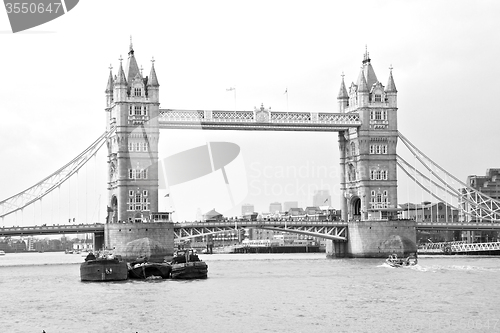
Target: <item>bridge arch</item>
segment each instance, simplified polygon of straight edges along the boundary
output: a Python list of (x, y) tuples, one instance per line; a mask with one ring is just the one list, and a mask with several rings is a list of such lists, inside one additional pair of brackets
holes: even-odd
[(361, 218), (361, 200), (359, 196), (353, 196), (351, 199), (351, 203), (350, 210), (352, 215), (351, 218), (352, 219), (356, 220)]

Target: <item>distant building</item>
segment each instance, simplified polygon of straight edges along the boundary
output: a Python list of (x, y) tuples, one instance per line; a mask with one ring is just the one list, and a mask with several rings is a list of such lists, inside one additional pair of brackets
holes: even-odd
[(400, 218), (414, 220), (418, 222), (459, 222), (459, 215), (458, 210), (451, 207), (443, 202), (435, 203), (425, 202), (421, 204), (408, 203), (400, 205), (401, 211), (400, 209), (399, 216)]
[(223, 215), (215, 210), (216, 209), (212, 209), (212, 210), (208, 212), (203, 215), (203, 221), (207, 222), (214, 221), (219, 221), (223, 219)]
[(328, 190), (317, 190), (313, 196), (313, 206), (317, 207), (322, 206), (328, 205), (330, 206), (332, 205), (331, 200), (331, 195), (330, 195)]
[(471, 175), (467, 177), (467, 185), (477, 190), (494, 199), (500, 200), (500, 169), (495, 168), (493, 169), (486, 169), (486, 176), (481, 176)]
[(305, 212), (307, 220), (312, 221), (323, 221), (327, 220), (327, 213), (326, 213), (318, 207), (310, 206), (312, 207), (307, 207), (305, 210)]
[[(482, 176), (472, 175), (468, 176), (466, 184), (470, 187), (493, 199), (500, 200), (500, 168), (492, 168), (486, 170), (486, 175)], [(462, 232), (462, 237), (466, 236), (469, 241), (472, 240), (475, 242), (486, 242), (500, 239), (500, 233), (497, 231), (484, 231), (480, 232), (476, 231), (471, 231), (467, 232)], [(490, 220), (484, 219), (481, 220), (472, 216), (464, 214), (463, 219), (468, 222), (472, 222), (476, 221), (483, 222), (487, 222)], [(468, 202), (461, 202), (465, 211), (470, 211), (472, 207), (468, 207)]]
[(243, 216), (254, 213), (255, 211), (254, 205), (252, 204), (250, 204), (246, 203), (248, 204), (243, 204), (241, 210), (242, 208), (241, 212), (242, 216)]
[(275, 214), (281, 212), (282, 212), (282, 204), (279, 202), (273, 202), (275, 203), (271, 203), (269, 209), (270, 214)]
[(288, 212), (290, 209), (291, 208), (298, 208), (298, 202), (296, 201), (286, 201), (288, 202), (284, 202), (283, 206), (283, 210), (284, 212)]
[(306, 219), (306, 215), (305, 211), (301, 208), (290, 208), (290, 209), (287, 214), (288, 219), (291, 220), (298, 221), (302, 221)]

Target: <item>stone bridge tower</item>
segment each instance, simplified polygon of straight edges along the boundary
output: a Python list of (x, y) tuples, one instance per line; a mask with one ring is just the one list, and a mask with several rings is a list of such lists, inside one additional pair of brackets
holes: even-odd
[(107, 219), (104, 231), (104, 246), (129, 262), (141, 257), (147, 257), (149, 261), (161, 261), (173, 258), (174, 244), (173, 224), (168, 213), (158, 213), (158, 154), (159, 132), (158, 118), (159, 112), (159, 85), (154, 66), (153, 59), (149, 76), (144, 76), (136, 61), (133, 47), (131, 42), (125, 69), (123, 67), (121, 58), (118, 71), (114, 77), (110, 70), (106, 93), (106, 107), (107, 131), (114, 131), (107, 141), (108, 155), (108, 196)]
[(144, 222), (150, 218), (150, 212), (158, 212), (158, 152), (159, 130), (158, 123), (159, 101), (159, 87), (153, 60), (149, 76), (144, 77), (142, 71), (138, 66), (131, 42), (126, 66), (124, 71), (121, 57), (119, 68), (115, 78), (110, 71), (106, 92), (106, 102), (107, 130), (115, 128), (115, 133), (107, 140), (108, 154), (108, 223), (125, 222)]
[(339, 133), (339, 141), (341, 173), (341, 186), (343, 193), (341, 200), (342, 217), (345, 221), (360, 220), (372, 220), (389, 219), (397, 214), (397, 179), (396, 148), (398, 136), (397, 121), (397, 92), (392, 73), (392, 67), (390, 71), (388, 81), (385, 87), (378, 80), (371, 63), (368, 52), (365, 52), (360, 72), (356, 84), (352, 83), (347, 91), (343, 77), (338, 97), (340, 112), (348, 113), (353, 112), (358, 113), (362, 124), (359, 128), (345, 131)]
[(341, 198), (342, 219), (348, 223), (348, 243), (331, 242), (327, 244), (327, 256), (338, 257), (383, 257), (393, 253), (405, 256), (416, 252), (416, 227), (414, 221), (400, 221), (396, 219), (398, 209), (397, 186), (397, 161), (396, 148), (398, 139), (397, 118), (397, 92), (391, 69), (386, 87), (379, 82), (371, 64), (368, 52), (365, 52), (361, 70), (357, 82), (346, 88), (343, 77), (338, 97), (340, 112), (347, 113), (359, 113), (361, 127), (339, 132), (339, 140), (341, 175), (341, 187), (343, 194)]

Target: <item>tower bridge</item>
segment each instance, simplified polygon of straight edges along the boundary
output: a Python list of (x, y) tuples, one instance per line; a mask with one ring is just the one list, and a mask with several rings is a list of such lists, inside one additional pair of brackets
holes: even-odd
[[(70, 178), (106, 143), (107, 151), (107, 187), (108, 195), (106, 222), (103, 226), (105, 247), (115, 248), (124, 258), (135, 256), (125, 248), (128, 243), (142, 237), (148, 237), (162, 244), (161, 255), (171, 255), (174, 247), (174, 236), (181, 238), (217, 232), (233, 228), (229, 225), (192, 225), (173, 224), (168, 213), (158, 212), (159, 165), (158, 150), (160, 130), (179, 129), (279, 131), (317, 131), (337, 133), (340, 156), (340, 176), (342, 223), (337, 225), (326, 223), (316, 225), (246, 222), (248, 226), (328, 237), (327, 256), (380, 257), (395, 252), (403, 254), (416, 251), (416, 230), (421, 227), (432, 228), (435, 224), (429, 225), (410, 220), (398, 220), (397, 166), (419, 185), (441, 200), (429, 187), (438, 187), (457, 199), (463, 222), (486, 219), (494, 223), (500, 222), (500, 202), (487, 197), (464, 185), (458, 189), (451, 187), (445, 177), (439, 177), (437, 170), (443, 170), (412, 145), (398, 130), (397, 91), (391, 67), (384, 86), (377, 77), (366, 50), (357, 80), (346, 87), (343, 74), (337, 98), (339, 112), (282, 112), (261, 106), (252, 111), (194, 110), (160, 109), (159, 82), (152, 59), (149, 76), (144, 76), (138, 66), (132, 44), (130, 44), (126, 66), (121, 58), (116, 73), (110, 68), (106, 89), (106, 131), (90, 148), (50, 176), (28, 189), (0, 202), (0, 218), (21, 211), (29, 205), (33, 205)], [(398, 141), (402, 141), (419, 162), (426, 163), (429, 173), (445, 184), (440, 185), (422, 173), (412, 172), (412, 166), (399, 157), (396, 150)], [(430, 182), (427, 188), (422, 184), (424, 179)]]

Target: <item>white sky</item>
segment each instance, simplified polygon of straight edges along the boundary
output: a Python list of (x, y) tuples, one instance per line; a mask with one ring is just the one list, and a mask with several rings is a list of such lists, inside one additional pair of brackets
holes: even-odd
[[(391, 63), (398, 92), (398, 129), (418, 147), (451, 173), (464, 180), (471, 174), (483, 175), (487, 168), (500, 167), (499, 143), (500, 49), (499, 1), (188, 1), (107, 1), (81, 1), (72, 11), (60, 18), (22, 33), (11, 34), (6, 12), (0, 10), (0, 46), (2, 65), (0, 85), (0, 138), (1, 146), (0, 199), (6, 198), (36, 183), (69, 161), (96, 139), (105, 129), (105, 91), (110, 62), (116, 71), (120, 54), (126, 59), (131, 34), (137, 61), (148, 75), (153, 55), (160, 86), (161, 108), (196, 109), (234, 109), (234, 95), (225, 88), (236, 86), (236, 105), (238, 110), (251, 110), (262, 103), (273, 110), (286, 111), (287, 101), (283, 91), (288, 88), (288, 111), (336, 112), (341, 72), (345, 72), (346, 85), (357, 79), (366, 44), (377, 76), (385, 86)], [(200, 145), (207, 141), (229, 141), (240, 145), (241, 153), (229, 173), (235, 205), (223, 198), (225, 191), (220, 173), (171, 190), (178, 219), (193, 219), (198, 208), (204, 212), (213, 208), (230, 216), (239, 214), (241, 203), (253, 203), (257, 211), (268, 211), (270, 202), (298, 201), (301, 206), (311, 205), (314, 188), (330, 188), (333, 206), (338, 207), (339, 195), (337, 133), (267, 132), (227, 132), (161, 131), (162, 156)], [(80, 220), (96, 219), (94, 202), (58, 216), (74, 216), (77, 211)], [(421, 195), (407, 190), (400, 172), (400, 202), (420, 201)], [(80, 175), (105, 189), (106, 163), (101, 159), (101, 182), (91, 174)], [(92, 187), (84, 200), (95, 202), (98, 191)], [(19, 217), (26, 224), (32, 224), (29, 217)], [(104, 216), (105, 207), (101, 206), (100, 221)]]

